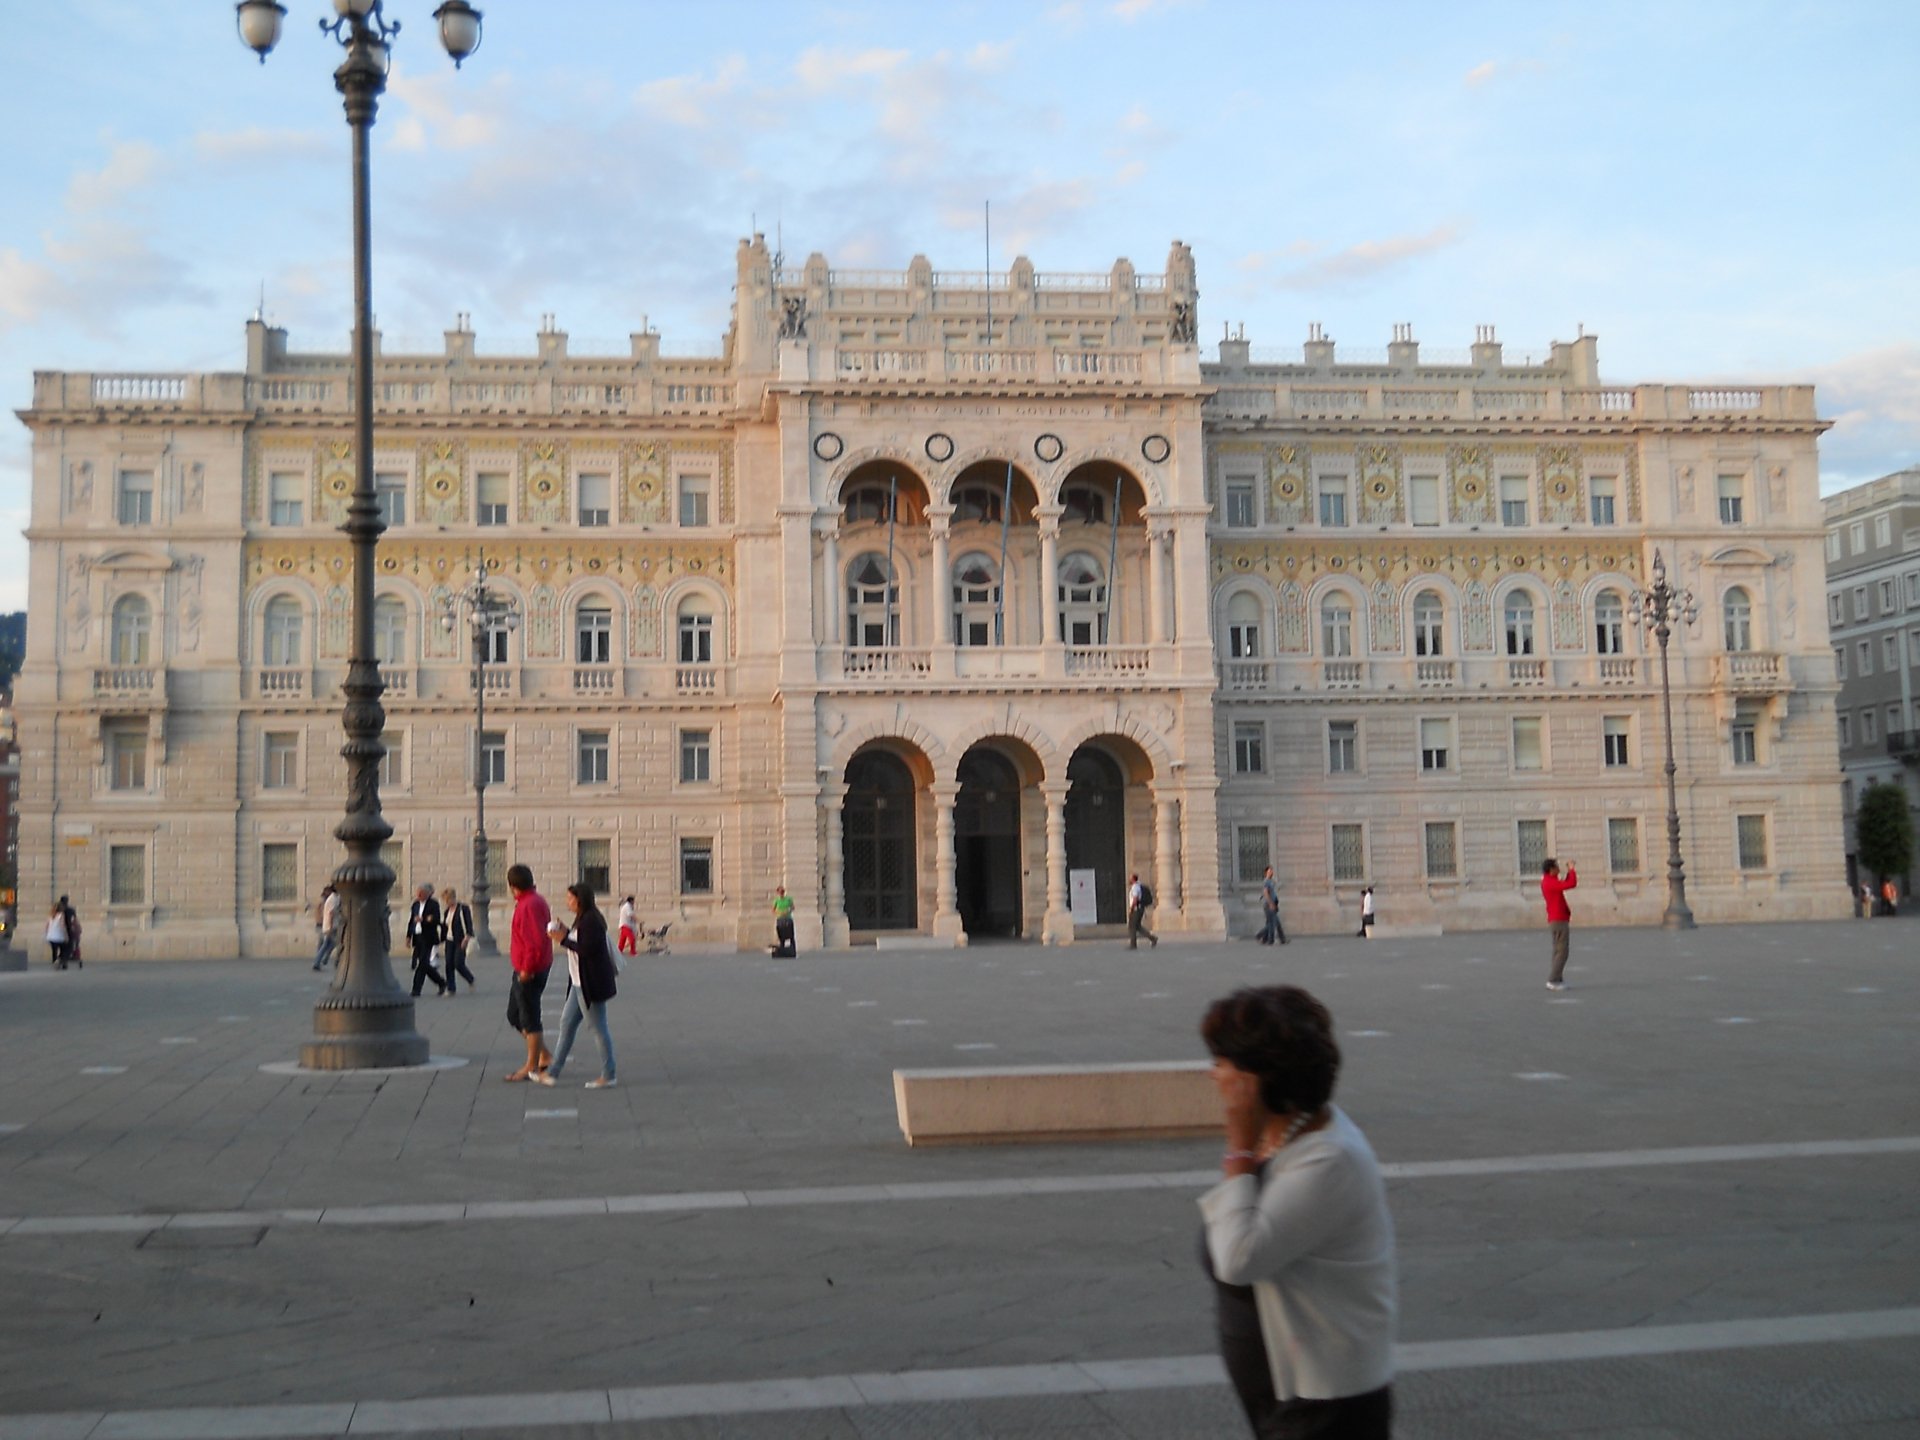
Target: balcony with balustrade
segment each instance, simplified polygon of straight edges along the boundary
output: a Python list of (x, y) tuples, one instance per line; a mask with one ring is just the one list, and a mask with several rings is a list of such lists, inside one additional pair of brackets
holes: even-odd
[(1218, 686), (1223, 696), (1252, 696), (1365, 690), (1374, 695), (1494, 693), (1536, 694), (1545, 691), (1571, 695), (1590, 690), (1645, 690), (1651, 682), (1646, 657), (1573, 655), (1521, 657), (1482, 654), (1464, 657), (1371, 657), (1361, 660), (1290, 656), (1271, 658), (1232, 658), (1217, 661)]
[(165, 670), (151, 666), (108, 666), (95, 668), (92, 673), (92, 693), (95, 700), (164, 702), (166, 689)]
[(1713, 683), (1716, 690), (1737, 695), (1765, 696), (1783, 693), (1791, 688), (1791, 677), (1785, 655), (1776, 652), (1736, 651), (1714, 655)]

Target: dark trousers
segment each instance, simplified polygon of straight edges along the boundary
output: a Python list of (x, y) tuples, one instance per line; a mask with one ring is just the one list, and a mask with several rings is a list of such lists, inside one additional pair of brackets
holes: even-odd
[(477, 989), (477, 984), (465, 961), (470, 940), (447, 941), (445, 959), (447, 988), (451, 994), (456, 990), (455, 976), (463, 976), (471, 988)]
[(777, 944), (773, 953), (780, 958), (790, 958), (797, 955), (794, 922), (790, 916), (781, 916), (776, 918), (776, 936)]
[(1388, 1386), (1365, 1394), (1330, 1400), (1295, 1399), (1286, 1401), (1274, 1400), (1258, 1413), (1248, 1405), (1248, 1414), (1257, 1440), (1389, 1440), (1391, 1433), (1391, 1390)]
[(445, 980), (434, 965), (432, 959), (433, 941), (418, 938), (413, 945), (412, 968), (412, 995), (417, 999), (422, 993), (425, 981), (430, 978), (440, 992), (445, 992), (448, 987)]
[(1144, 935), (1150, 943), (1157, 946), (1157, 937), (1145, 926), (1146, 906), (1131, 907), (1128, 913), (1128, 932), (1130, 948), (1137, 948), (1138, 939)]
[(1550, 922), (1549, 927), (1552, 940), (1552, 952), (1550, 980), (1555, 983), (1561, 983), (1570, 952), (1570, 921)]

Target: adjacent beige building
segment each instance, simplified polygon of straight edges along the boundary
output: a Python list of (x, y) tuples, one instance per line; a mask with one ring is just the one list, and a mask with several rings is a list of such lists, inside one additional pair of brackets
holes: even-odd
[[(480, 560), (523, 618), (491, 642), (481, 743), (494, 874), (518, 859), (550, 890), (583, 875), (686, 943), (763, 944), (775, 885), (795, 893), (802, 946), (1024, 938), (1062, 943), (1119, 925), (1130, 873), (1153, 885), (1160, 933), (1217, 939), (1256, 928), (1259, 875), (1274, 864), (1292, 930), (1352, 926), (1362, 884), (1377, 887), (1382, 917), (1460, 927), (1535, 923), (1542, 854), (1583, 862), (1582, 921), (1650, 922), (1666, 903), (1658, 661), (1630, 617), (1656, 548), (1702, 608), (1673, 645), (1676, 739), (1691, 900), (1702, 921), (1838, 914), (1843, 907), (1833, 665), (1823, 610), (1814, 400), (1807, 387), (1605, 386), (1591, 337), (1518, 358), (1486, 332), (1468, 353), (1425, 353), (1404, 329), (1382, 354), (1343, 352), (1322, 336), (1281, 357), (1231, 339), (1202, 364), (1193, 256), (1176, 241), (1161, 273), (1037, 274), (1023, 258), (1005, 273), (779, 267), (759, 237), (740, 245), (734, 318), (719, 359), (664, 356), (646, 333), (622, 356), (575, 356), (549, 323), (532, 358), (484, 355), (463, 319), (436, 354), (380, 355), (375, 468), (390, 527), (380, 544), (376, 639), (387, 687), (389, 753), (382, 790), (400, 882), (468, 887), (475, 736), (469, 641), (441, 618)], [(310, 903), (335, 864), (344, 778), (337, 707), (348, 647), (348, 546), (337, 530), (354, 475), (346, 356), (289, 352), (284, 333), (254, 322), (244, 374), (35, 376), (29, 659), (20, 679), (22, 897), (72, 893), (96, 955), (290, 954), (311, 945)]]

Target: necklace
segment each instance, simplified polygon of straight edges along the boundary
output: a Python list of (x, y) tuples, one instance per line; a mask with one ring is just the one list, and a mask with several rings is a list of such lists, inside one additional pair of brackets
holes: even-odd
[(1278, 1141), (1267, 1151), (1268, 1155), (1272, 1155), (1292, 1142), (1315, 1118), (1318, 1112), (1300, 1112), (1295, 1115)]

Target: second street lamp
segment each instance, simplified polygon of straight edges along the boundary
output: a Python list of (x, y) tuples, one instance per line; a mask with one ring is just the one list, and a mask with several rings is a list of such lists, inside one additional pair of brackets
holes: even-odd
[[(379, 786), (385, 716), (375, 642), (375, 550), (384, 527), (374, 481), (369, 137), (387, 77), (390, 44), (400, 27), (383, 16), (382, 0), (334, 0), (336, 19), (319, 24), (347, 53), (334, 76), (352, 135), (352, 202), (354, 319), (352, 351), (355, 481), (344, 527), (352, 552), (351, 640), (343, 710), (348, 810), (334, 832), (348, 853), (333, 877), (343, 908), (343, 947), (337, 977), (314, 1009), (314, 1037), (301, 1047), (301, 1064), (313, 1069), (337, 1070), (416, 1066), (429, 1060), (428, 1040), (415, 1030), (413, 1000), (398, 984), (388, 963), (391, 940), (387, 909), (395, 875), (380, 853), (393, 831), (381, 814)], [(286, 8), (275, 0), (242, 0), (235, 6), (238, 34), (263, 60), (278, 42)], [(479, 43), (480, 17), (465, 0), (447, 0), (437, 13), (443, 46), (458, 65)]]
[(478, 956), (492, 958), (500, 953), (490, 927), (489, 845), (485, 825), (484, 793), (490, 778), (484, 726), (487, 664), (505, 660), (506, 655), (493, 653), (520, 624), (520, 613), (488, 584), (488, 568), (482, 555), (471, 582), (461, 591), (447, 597), (441, 623), (447, 633), (453, 634), (463, 611), (471, 630), (475, 724), (472, 757), (476, 810), (473, 840), (470, 893), (475, 919), (475, 949)]
[(1670, 585), (1661, 553), (1656, 550), (1652, 564), (1653, 585), (1646, 592), (1635, 592), (1631, 599), (1636, 625), (1650, 626), (1659, 646), (1666, 750), (1665, 775), (1667, 798), (1668, 871), (1668, 903), (1662, 917), (1663, 929), (1695, 929), (1695, 920), (1686, 900), (1684, 867), (1680, 844), (1680, 822), (1677, 808), (1676, 769), (1668, 648), (1674, 621), (1693, 625), (1698, 613), (1694, 594)]

